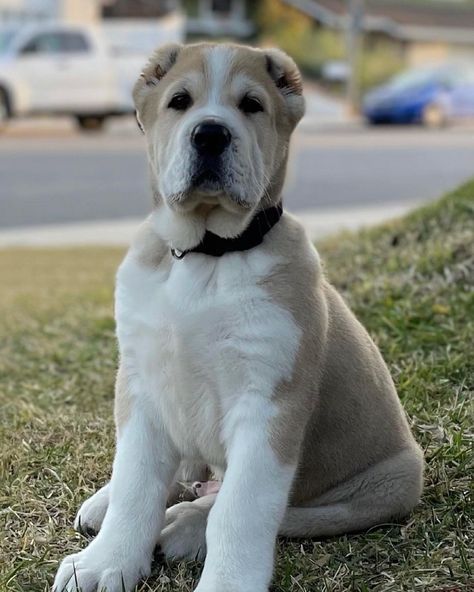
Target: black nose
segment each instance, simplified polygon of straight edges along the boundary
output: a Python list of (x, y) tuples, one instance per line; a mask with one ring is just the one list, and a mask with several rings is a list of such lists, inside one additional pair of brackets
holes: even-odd
[(230, 143), (231, 139), (230, 131), (224, 126), (213, 122), (203, 122), (196, 126), (193, 131), (191, 139), (194, 146), (200, 155), (205, 156), (217, 156), (221, 155)]

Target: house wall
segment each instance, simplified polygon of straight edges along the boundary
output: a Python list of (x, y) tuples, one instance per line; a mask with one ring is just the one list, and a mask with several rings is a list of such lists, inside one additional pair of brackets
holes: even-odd
[(101, 8), (99, 0), (81, 0), (80, 2), (77, 0), (60, 0), (59, 5), (60, 17), (63, 21), (72, 23), (93, 24), (98, 23), (101, 17)]
[(409, 66), (419, 66), (428, 63), (437, 63), (447, 61), (451, 59), (474, 59), (474, 46), (453, 44), (438, 42), (413, 42), (407, 44), (406, 53), (407, 62)]
[(474, 60), (474, 45), (451, 43), (444, 41), (414, 41), (402, 40), (391, 37), (383, 33), (376, 33), (372, 32), (365, 35), (365, 46), (368, 52), (376, 52), (380, 50), (381, 44), (386, 47), (390, 47), (396, 56), (397, 53), (400, 59), (406, 67), (415, 67), (430, 64), (441, 63), (446, 61), (459, 59)]

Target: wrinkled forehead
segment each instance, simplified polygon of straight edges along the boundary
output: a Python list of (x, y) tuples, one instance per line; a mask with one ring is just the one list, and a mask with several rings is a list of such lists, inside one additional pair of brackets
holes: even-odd
[(169, 73), (168, 87), (182, 86), (197, 93), (201, 96), (206, 96), (208, 100), (218, 102), (224, 97), (230, 94), (235, 95), (253, 90), (259, 92), (270, 94), (272, 89), (271, 80), (266, 68), (266, 61), (263, 53), (247, 48), (222, 45), (209, 46), (188, 46), (180, 53), (174, 66)]

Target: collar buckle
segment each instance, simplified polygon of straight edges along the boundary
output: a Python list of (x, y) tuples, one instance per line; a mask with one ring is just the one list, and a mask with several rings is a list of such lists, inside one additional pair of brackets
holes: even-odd
[(171, 255), (176, 259), (178, 260), (182, 260), (186, 253), (186, 251), (182, 251), (178, 249), (171, 248), (170, 251), (171, 251)]

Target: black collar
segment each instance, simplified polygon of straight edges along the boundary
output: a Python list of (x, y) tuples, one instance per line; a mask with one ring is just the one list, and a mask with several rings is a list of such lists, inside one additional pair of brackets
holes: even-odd
[(245, 251), (250, 249), (262, 243), (264, 236), (279, 220), (283, 212), (283, 207), (281, 201), (278, 204), (261, 211), (256, 214), (242, 234), (234, 238), (223, 238), (207, 230), (202, 241), (195, 247), (189, 250), (181, 251), (171, 248), (171, 253), (174, 258), (181, 259), (187, 254), (191, 252), (201, 253), (217, 257), (219, 257), (228, 252)]

